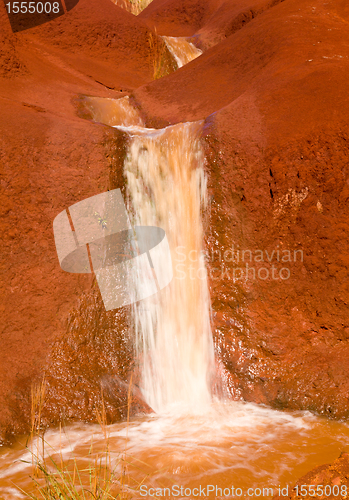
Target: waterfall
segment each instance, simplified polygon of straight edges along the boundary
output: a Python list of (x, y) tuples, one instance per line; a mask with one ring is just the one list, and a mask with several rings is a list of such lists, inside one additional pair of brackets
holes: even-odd
[(136, 335), (136, 354), (141, 366), (142, 379), (141, 388), (145, 399), (151, 408), (158, 413), (168, 412), (174, 406), (189, 412), (205, 411), (211, 401), (211, 379), (214, 363), (214, 353), (210, 321), (210, 303), (205, 263), (203, 253), (203, 231), (201, 211), (206, 205), (206, 179), (203, 167), (204, 157), (199, 138), (201, 122), (179, 124), (159, 130), (142, 128), (138, 126), (118, 127), (130, 134), (131, 138), (124, 166), (127, 183), (128, 202), (134, 226), (158, 226), (165, 230), (170, 246), (174, 276), (170, 284), (153, 296), (133, 305), (133, 318)]
[(189, 42), (185, 37), (176, 37), (164, 36), (162, 37), (166, 44), (168, 49), (173, 56), (176, 61), (179, 69), (180, 68), (202, 54), (202, 51), (196, 47), (193, 43)]

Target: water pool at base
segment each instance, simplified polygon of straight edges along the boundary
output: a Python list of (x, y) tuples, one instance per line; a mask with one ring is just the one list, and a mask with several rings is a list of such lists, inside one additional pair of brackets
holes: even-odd
[[(137, 499), (154, 497), (173, 498), (258, 498), (248, 492), (249, 488), (273, 488), (265, 494), (277, 494), (279, 486), (292, 488), (297, 479), (316, 466), (331, 462), (339, 456), (349, 446), (349, 427), (345, 423), (330, 421), (323, 417), (317, 417), (307, 412), (280, 412), (250, 403), (230, 402), (228, 403), (214, 403), (206, 414), (188, 415), (179, 407), (173, 408), (166, 414), (141, 416), (126, 422), (107, 426), (104, 430), (98, 425), (78, 424), (67, 427), (64, 431), (50, 430), (45, 435), (46, 454), (69, 464), (74, 456), (81, 469), (86, 469), (96, 456), (104, 451), (108, 440), (112, 467), (121, 473), (121, 467), (126, 467), (125, 480), (128, 486), (124, 497)], [(25, 497), (13, 486), (15, 485), (30, 493), (33, 486), (30, 476), (33, 470), (31, 450), (42, 449), (34, 441), (25, 449), (25, 438), (12, 447), (3, 449), (0, 458), (0, 497), (6, 500)], [(235, 494), (230, 494), (233, 486)]]

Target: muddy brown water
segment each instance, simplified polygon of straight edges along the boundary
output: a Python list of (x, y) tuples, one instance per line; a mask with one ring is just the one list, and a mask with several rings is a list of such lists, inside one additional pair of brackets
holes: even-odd
[[(126, 491), (128, 498), (152, 498), (149, 493), (167, 498), (252, 498), (263, 496), (263, 488), (272, 488), (273, 495), (277, 493), (279, 487), (291, 489), (298, 478), (316, 466), (333, 461), (344, 450), (349, 448), (349, 428), (346, 423), (333, 421), (304, 412), (280, 412), (249, 403), (236, 402), (224, 403), (215, 402), (205, 415), (186, 414), (184, 409), (179, 407), (173, 408), (167, 414), (143, 416), (126, 423), (114, 424), (107, 427), (108, 440), (112, 467), (117, 471), (116, 478), (120, 479), (125, 462), (119, 461), (126, 457), (126, 482), (130, 489)], [(72, 463), (73, 456), (77, 459), (80, 469), (86, 469), (88, 464), (93, 462), (95, 456), (106, 449), (106, 438), (100, 426), (77, 424), (66, 428), (63, 432), (51, 430), (46, 433), (45, 440), (46, 454), (51, 455), (58, 461), (62, 459), (67, 464)], [(25, 497), (17, 488), (30, 492), (33, 487), (32, 475), (33, 470), (31, 449), (36, 455), (37, 447), (34, 442), (25, 447), (25, 438), (21, 438), (12, 448), (3, 448), (0, 455), (0, 497), (6, 500)], [(271, 490), (265, 491), (265, 496), (271, 496)], [(258, 489), (252, 492), (249, 488)]]

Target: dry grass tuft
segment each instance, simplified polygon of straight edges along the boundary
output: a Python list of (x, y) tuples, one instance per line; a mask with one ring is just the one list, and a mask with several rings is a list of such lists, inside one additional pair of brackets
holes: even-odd
[[(105, 443), (103, 452), (94, 452), (92, 442), (87, 455), (78, 459), (72, 455), (69, 460), (63, 459), (62, 450), (53, 449), (45, 439), (41, 424), (41, 417), (45, 394), (45, 382), (32, 389), (32, 426), (30, 443), (27, 447), (31, 454), (33, 471), (31, 478), (33, 482), (33, 487), (31, 493), (18, 488), (27, 498), (34, 500), (124, 500), (131, 499), (140, 487), (147, 475), (140, 484), (129, 486), (131, 481), (128, 473), (129, 459), (127, 455), (127, 438), (126, 440), (125, 449), (118, 454), (118, 458), (112, 460), (110, 446), (108, 428), (103, 397), (101, 409), (97, 413), (97, 418), (103, 434)], [(128, 396), (128, 407), (131, 403), (131, 380)], [(127, 427), (129, 422), (129, 412), (128, 410)]]

